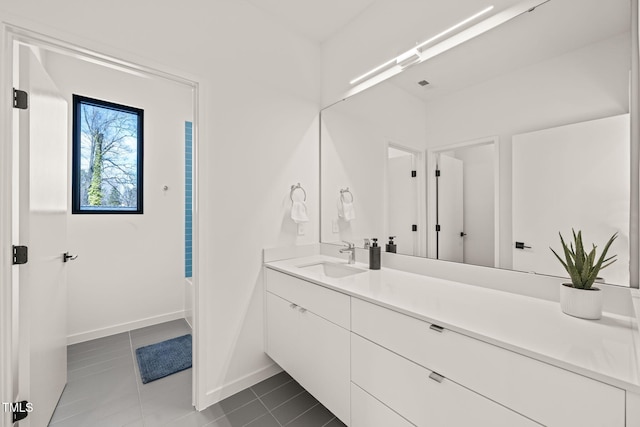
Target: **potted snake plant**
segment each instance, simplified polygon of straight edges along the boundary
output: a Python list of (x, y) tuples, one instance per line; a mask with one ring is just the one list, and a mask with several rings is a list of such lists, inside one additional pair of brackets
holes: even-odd
[(604, 247), (600, 256), (596, 260), (596, 246), (592, 245), (592, 249), (588, 252), (584, 249), (581, 231), (577, 233), (573, 229), (573, 242), (566, 244), (561, 234), (559, 233), (564, 255), (564, 259), (550, 247), (550, 249), (561, 263), (569, 275), (572, 283), (563, 283), (560, 289), (560, 302), (562, 311), (567, 314), (576, 317), (595, 320), (600, 319), (602, 315), (602, 309), (603, 293), (600, 289), (593, 286), (598, 278), (598, 273), (616, 261), (615, 256), (606, 257), (608, 250), (617, 237), (615, 232)]

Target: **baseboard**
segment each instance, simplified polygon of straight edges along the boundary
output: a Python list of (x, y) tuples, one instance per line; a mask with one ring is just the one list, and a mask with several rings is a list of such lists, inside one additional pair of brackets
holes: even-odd
[(89, 331), (75, 334), (67, 336), (67, 345), (70, 345), (116, 334), (169, 321), (185, 318), (185, 314), (184, 310), (174, 312), (142, 319), (134, 321)]
[(206, 392), (205, 400), (203, 409), (222, 400), (258, 383), (282, 371), (282, 368), (275, 363), (251, 373), (232, 382), (215, 389)]

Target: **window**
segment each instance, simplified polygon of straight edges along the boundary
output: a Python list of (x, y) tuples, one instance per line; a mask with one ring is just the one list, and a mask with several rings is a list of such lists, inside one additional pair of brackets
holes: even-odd
[(73, 95), (73, 159), (72, 182), (72, 214), (143, 214), (143, 110), (77, 95)]

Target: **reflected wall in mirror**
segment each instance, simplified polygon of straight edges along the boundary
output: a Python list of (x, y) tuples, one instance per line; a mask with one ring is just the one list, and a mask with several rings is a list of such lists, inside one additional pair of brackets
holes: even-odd
[[(605, 5), (599, 0), (553, 0), (486, 33), (322, 111), (321, 120), (321, 242), (353, 241), (362, 248), (365, 238), (378, 237), (383, 246), (389, 236), (396, 236), (397, 253), (561, 276), (565, 274), (549, 249), (559, 247), (558, 231), (569, 236), (572, 227), (582, 230), (588, 241), (602, 246), (615, 231), (620, 234), (610, 252), (618, 254), (619, 261), (603, 272), (606, 282), (629, 286), (629, 76), (631, 60), (630, 1), (612, 0)], [(340, 216), (340, 190), (347, 186), (354, 195), (352, 220)]]

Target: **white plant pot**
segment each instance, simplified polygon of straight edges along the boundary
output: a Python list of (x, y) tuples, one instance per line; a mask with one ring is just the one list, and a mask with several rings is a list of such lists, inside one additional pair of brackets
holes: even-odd
[(560, 285), (560, 303), (562, 311), (567, 314), (575, 317), (592, 320), (596, 320), (602, 318), (603, 292), (599, 289), (593, 287), (589, 290), (573, 288), (569, 283)]

